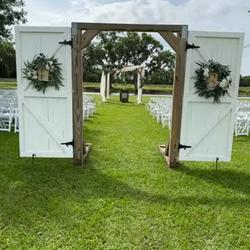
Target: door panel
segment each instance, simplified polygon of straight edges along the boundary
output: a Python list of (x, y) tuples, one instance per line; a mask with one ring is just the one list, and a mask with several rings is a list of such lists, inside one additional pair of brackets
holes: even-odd
[[(16, 26), (16, 33), (17, 78), (18, 92), (18, 102), (20, 114), (20, 130), (19, 134), (20, 142), (20, 156), (31, 156), (34, 154), (38, 157), (73, 157), (73, 150), (71, 146), (68, 147), (61, 144), (63, 142), (71, 141), (73, 137), (72, 129), (72, 82), (71, 59), (71, 46), (61, 45), (58, 42), (71, 39), (71, 28), (60, 27), (40, 27)], [(38, 92), (30, 86), (28, 80), (23, 77), (22, 70), (26, 61), (31, 61), (36, 54), (43, 53), (48, 57), (55, 56), (61, 64), (63, 79), (63, 85), (57, 92), (53, 87), (47, 88), (45, 93)]]
[[(240, 72), (241, 59), (243, 44), (243, 34), (235, 33), (207, 32), (189, 32), (188, 42), (200, 46), (199, 49), (188, 50), (187, 55), (187, 60), (185, 80), (183, 105), (182, 116), (181, 139), (181, 144), (193, 147), (185, 150), (180, 148), (179, 155), (179, 160), (204, 161), (215, 161), (217, 157), (222, 161), (230, 161), (232, 148), (233, 136), (233, 130), (235, 115), (235, 109), (237, 102)], [(221, 104), (213, 103), (213, 98), (206, 99), (195, 94), (194, 82), (195, 70), (198, 66), (195, 62), (205, 62), (211, 59), (225, 65), (229, 65), (231, 72), (232, 84), (229, 89), (229, 95), (221, 98)]]

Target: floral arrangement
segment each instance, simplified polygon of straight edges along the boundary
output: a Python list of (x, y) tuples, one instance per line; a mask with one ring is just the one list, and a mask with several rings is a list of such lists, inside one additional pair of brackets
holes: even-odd
[(24, 63), (25, 67), (23, 71), (24, 78), (28, 79), (30, 81), (29, 84), (33, 86), (33, 88), (37, 89), (37, 91), (42, 91), (44, 94), (48, 87), (55, 87), (56, 90), (59, 90), (60, 86), (63, 86), (62, 81), (63, 80), (62, 73), (61, 65), (55, 57), (53, 56), (49, 58), (47, 57), (42, 53), (39, 53), (41, 54), (35, 56), (31, 62), (28, 62), (28, 61)]
[(196, 89), (195, 93), (206, 98), (208, 98), (213, 97), (215, 103), (220, 103), (220, 97), (226, 95), (224, 94), (229, 94), (228, 89), (232, 82), (230, 75), (231, 71), (229, 70), (229, 66), (223, 65), (217, 62), (212, 61), (214, 60), (209, 60), (208, 63), (196, 62), (196, 64), (200, 66), (199, 68), (195, 70), (196, 75), (194, 84)]

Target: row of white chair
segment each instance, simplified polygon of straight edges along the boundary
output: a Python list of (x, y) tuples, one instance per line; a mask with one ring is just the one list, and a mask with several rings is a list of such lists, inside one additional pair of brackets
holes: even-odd
[(0, 90), (0, 131), (5, 131), (9, 132), (13, 129), (11, 128), (14, 127), (14, 132), (18, 132), (19, 130), (19, 115), (17, 107), (17, 98), (16, 91), (14, 90)]
[(239, 136), (240, 135), (244, 136), (248, 136), (250, 132), (250, 102), (239, 102), (236, 110), (236, 114), (235, 131), (235, 136)]
[[(157, 120), (157, 122), (161, 123), (163, 127), (167, 126), (170, 130), (171, 126), (171, 119), (172, 103), (172, 99), (170, 98), (164, 98), (161, 97), (157, 98), (151, 98), (149, 102), (145, 105), (147, 109), (153, 117)], [(250, 133), (250, 102), (239, 102), (236, 111), (236, 117), (234, 126), (234, 130), (235, 136), (244, 135), (248, 136)]]
[[(4, 131), (11, 132), (11, 131), (14, 126), (14, 132), (19, 132), (19, 114), (17, 106), (17, 98), (16, 91), (14, 90), (0, 90), (0, 131)], [(96, 105), (94, 101), (93, 97), (92, 97), (85, 95), (83, 97), (83, 119), (85, 120), (89, 118), (89, 117), (93, 115), (96, 109)]]
[(85, 120), (89, 118), (89, 117), (93, 115), (96, 110), (96, 103), (94, 101), (93, 97), (92, 97), (85, 95), (83, 97), (83, 120)]
[(146, 105), (146, 107), (150, 114), (156, 119), (158, 123), (161, 123), (163, 127), (168, 127), (170, 130), (171, 126), (171, 119), (172, 113), (171, 115), (172, 107), (172, 98), (164, 98), (160, 97), (158, 98), (151, 98), (150, 100)]

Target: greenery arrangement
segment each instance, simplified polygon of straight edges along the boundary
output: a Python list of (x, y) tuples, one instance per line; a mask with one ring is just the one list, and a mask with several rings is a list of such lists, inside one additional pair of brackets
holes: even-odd
[(200, 66), (199, 68), (195, 70), (196, 75), (195, 78), (196, 80), (194, 84), (196, 89), (196, 93), (200, 96), (207, 98), (213, 97), (215, 103), (220, 103), (220, 97), (226, 95), (224, 94), (229, 94), (228, 91), (229, 86), (230, 86), (232, 81), (230, 75), (231, 71), (229, 70), (229, 66), (223, 65), (219, 63), (209, 59), (208, 63), (199, 62), (195, 62)]
[(49, 58), (47, 57), (42, 53), (40, 53), (40, 54), (34, 57), (34, 59), (30, 62), (25, 62), (25, 67), (23, 70), (24, 77), (30, 81), (30, 85), (32, 85), (38, 91), (43, 91), (44, 94), (47, 88), (48, 87), (55, 87), (56, 90), (59, 90), (60, 86), (63, 86), (62, 81), (63, 77), (62, 76), (62, 70), (60, 66), (61, 65), (55, 57), (53, 56)]

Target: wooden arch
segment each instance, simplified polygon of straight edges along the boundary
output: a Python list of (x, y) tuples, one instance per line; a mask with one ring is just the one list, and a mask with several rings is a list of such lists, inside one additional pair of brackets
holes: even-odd
[(83, 109), (82, 104), (82, 50), (89, 45), (92, 39), (101, 31), (119, 31), (142, 32), (158, 32), (176, 53), (176, 63), (173, 90), (172, 121), (171, 122), (170, 138), (165, 151), (164, 152), (167, 162), (170, 167), (176, 167), (178, 159), (180, 142), (181, 122), (183, 97), (185, 73), (186, 61), (186, 50), (188, 31), (188, 25), (177, 25), (127, 24), (95, 23), (72, 23), (72, 81), (73, 103), (73, 121), (74, 163), (78, 165), (82, 165), (86, 154), (86, 146), (83, 139), (82, 120)]

